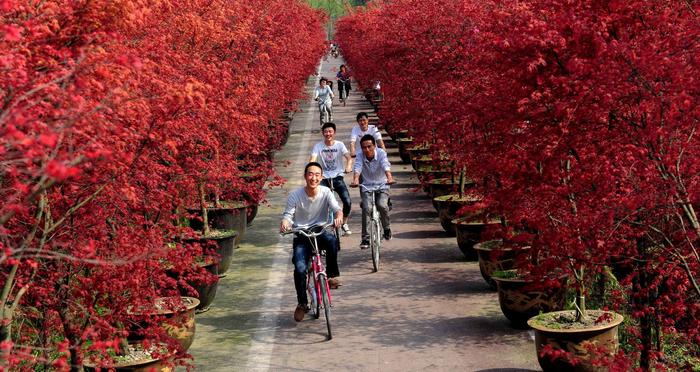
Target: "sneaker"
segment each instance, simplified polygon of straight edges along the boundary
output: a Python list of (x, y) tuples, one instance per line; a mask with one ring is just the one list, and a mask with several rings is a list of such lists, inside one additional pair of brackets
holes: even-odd
[(390, 229), (384, 229), (384, 233), (383, 236), (384, 240), (388, 240), (387, 241), (392, 239), (392, 234)]
[(343, 224), (342, 227), (341, 227), (344, 234), (345, 235), (351, 235), (352, 233), (349, 227), (346, 222), (346, 224)]
[(337, 277), (333, 277), (335, 278), (331, 278), (328, 280), (328, 284), (330, 288), (331, 289), (336, 289), (342, 285), (340, 282), (340, 279)]
[(368, 249), (369, 247), (369, 240), (367, 239), (363, 239), (360, 244), (360, 249)]
[(308, 305), (303, 305), (299, 304), (296, 308), (294, 314), (294, 319), (296, 322), (300, 322), (304, 319), (305, 315), (309, 310), (309, 309)]

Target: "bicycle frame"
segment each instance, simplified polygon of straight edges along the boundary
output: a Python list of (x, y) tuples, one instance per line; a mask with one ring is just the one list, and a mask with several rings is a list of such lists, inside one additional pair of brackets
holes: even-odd
[[(321, 234), (307, 234), (300, 231), (299, 234), (307, 237), (312, 244), (312, 251), (310, 260), (311, 262), (307, 274), (307, 280), (310, 275), (313, 275), (315, 286), (315, 293), (317, 301), (322, 297), (322, 295), (319, 277), (322, 275), (328, 278), (325, 268), (323, 264), (320, 252), (318, 248), (317, 236)], [(329, 287), (327, 285), (326, 289), (329, 301), (332, 303), (332, 299)]]

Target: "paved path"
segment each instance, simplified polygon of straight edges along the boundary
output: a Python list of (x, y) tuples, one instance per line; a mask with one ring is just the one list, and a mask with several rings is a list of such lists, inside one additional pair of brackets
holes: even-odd
[[(339, 260), (343, 287), (334, 291), (333, 326), (334, 340), (326, 341), (325, 321), (308, 318), (297, 324), (292, 316), (296, 303), (291, 266), (291, 237), (280, 238), (276, 232), (287, 193), (303, 184), (302, 173), (312, 145), (320, 140), (317, 105), (311, 100), (300, 105), (303, 111), (295, 115), (288, 144), (275, 155), (277, 171), (289, 181), (284, 187), (271, 190), (268, 195), (269, 205), (262, 207), (253, 225), (248, 231), (228, 273), (221, 281), (211, 310), (197, 316), (196, 338), (190, 352), (195, 358), (196, 370), (207, 371), (523, 371), (538, 370), (533, 341), (529, 332), (512, 329), (500, 311), (496, 293), (491, 292), (479, 274), (478, 263), (465, 261), (454, 240), (445, 236), (428, 197), (414, 190), (417, 182), (410, 166), (401, 164), (395, 146), (388, 148), (395, 178), (400, 182), (392, 188), (393, 210), (391, 214), (394, 239), (383, 245), (381, 271), (373, 273), (369, 250), (359, 250), (360, 223), (358, 190), (351, 189), (354, 217), (350, 224), (354, 234), (343, 238)], [(372, 110), (357, 91), (352, 91), (347, 107), (335, 107), (334, 120), (338, 127), (337, 139), (348, 143), (356, 112)], [(320, 66), (321, 75), (333, 78), (341, 61), (330, 58)], [(312, 78), (306, 88), (310, 93), (318, 79)]]

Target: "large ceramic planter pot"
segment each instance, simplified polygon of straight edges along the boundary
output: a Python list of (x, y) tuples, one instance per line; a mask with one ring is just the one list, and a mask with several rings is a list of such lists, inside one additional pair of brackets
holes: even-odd
[[(235, 244), (237, 248), (245, 233), (247, 225), (247, 210), (248, 204), (245, 202), (239, 202), (223, 201), (217, 206), (212, 206), (207, 209), (207, 214), (210, 227), (220, 230), (236, 230), (238, 233)], [(190, 227), (197, 230), (203, 230), (202, 222), (199, 218), (190, 219)], [(193, 212), (201, 215), (198, 210), (193, 210)]]
[(430, 145), (416, 145), (414, 144), (413, 146), (409, 146), (406, 150), (408, 151), (409, 155), (409, 160), (415, 157), (424, 156), (430, 155), (431, 151), (431, 149)]
[(478, 256), (480, 272), (485, 281), (492, 289), (496, 290), (497, 286), (492, 277), (494, 272), (510, 270), (517, 268), (517, 263), (528, 261), (530, 253), (530, 246), (505, 246), (502, 240), (481, 241), (473, 246)]
[[(143, 351), (143, 347), (139, 344), (130, 344), (129, 348), (130, 352), (128, 356), (116, 357), (115, 363), (111, 363), (107, 366), (100, 368), (100, 370), (113, 370), (119, 372), (170, 372), (174, 370), (173, 367), (167, 365), (164, 361), (166, 359), (157, 359), (152, 356), (151, 353)], [(92, 372), (97, 370), (97, 363), (93, 363), (89, 360), (84, 360), (84, 370)], [(139, 345), (135, 347), (134, 345)]]
[(193, 282), (189, 283), (197, 292), (197, 298), (200, 302), (196, 308), (196, 312), (201, 313), (209, 310), (209, 308), (215, 298), (219, 283), (218, 260), (208, 258), (199, 264), (207, 271), (212, 274), (217, 278), (213, 283), (199, 282)]
[(430, 188), (429, 182), (434, 179), (447, 178), (451, 177), (453, 173), (452, 167), (447, 165), (443, 166), (435, 165), (431, 165), (427, 166), (423, 166), (415, 171), (420, 181), (425, 192), (429, 192)]
[(185, 308), (181, 309), (176, 308), (172, 309), (168, 304), (168, 297), (156, 299), (156, 315), (164, 316), (165, 320), (162, 326), (168, 334), (171, 337), (178, 341), (185, 351), (189, 349), (194, 339), (196, 325), (195, 322), (195, 310), (201, 302), (196, 298), (183, 296), (182, 301)]
[(476, 203), (481, 200), (481, 196), (470, 194), (465, 194), (461, 196), (458, 194), (449, 194), (433, 198), (433, 201), (437, 204), (438, 212), (438, 216), (440, 220), (440, 224), (449, 236), (456, 236), (456, 230), (452, 222), (453, 219), (457, 218), (457, 213), (463, 206)]
[(468, 260), (476, 260), (478, 257), (477, 252), (474, 248), (474, 245), (480, 242), (482, 233), (490, 226), (501, 224), (501, 219), (490, 219), (486, 221), (480, 218), (476, 219), (472, 217), (464, 217), (462, 218), (458, 218), (451, 221), (456, 231), (456, 236), (459, 249), (465, 256)]
[(220, 259), (217, 270), (220, 276), (227, 272), (231, 263), (234, 250), (236, 246), (236, 238), (238, 234), (236, 230), (211, 230), (209, 235), (191, 239), (186, 239), (185, 242), (198, 242), (203, 245), (210, 241), (216, 241), (216, 246), (215, 253), (219, 255)]
[(503, 313), (515, 328), (527, 329), (527, 322), (530, 318), (543, 312), (557, 311), (563, 309), (565, 303), (566, 287), (566, 279), (562, 277), (560, 287), (554, 288), (550, 287), (544, 288), (541, 283), (536, 283), (518, 278), (501, 278), (494, 276), (492, 280), (496, 281), (499, 298), (499, 304)]
[[(592, 365), (593, 360), (599, 360), (603, 357), (612, 358), (618, 351), (619, 344), (618, 335), (618, 327), (624, 319), (622, 315), (612, 312), (597, 310), (587, 310), (590, 319), (607, 318), (607, 321), (579, 328), (570, 328), (562, 327), (558, 322), (553, 324), (560, 328), (553, 328), (551, 324), (543, 325), (543, 319), (556, 319), (562, 317), (571, 318), (575, 317), (574, 310), (542, 314), (528, 320), (528, 325), (535, 330), (535, 341), (539, 364), (545, 372), (556, 371), (589, 372), (600, 372), (607, 371), (606, 368)], [(541, 353), (545, 347), (568, 352), (572, 358), (558, 358), (554, 359), (549, 355)], [(594, 355), (588, 350), (597, 350)]]
[(250, 202), (247, 206), (246, 211), (246, 215), (247, 227), (251, 226), (253, 221), (255, 218), (258, 212), (259, 205), (256, 203)]
[[(432, 199), (437, 197), (454, 193), (456, 185), (454, 179), (451, 177), (447, 177), (445, 178), (438, 178), (428, 181), (429, 189), (429, 194)], [(437, 212), (438, 209), (437, 204), (433, 199), (432, 203)]]
[(407, 149), (412, 146), (413, 146), (413, 139), (410, 137), (403, 137), (405, 138), (400, 138), (396, 140), (398, 146), (400, 158), (403, 163), (409, 163), (411, 159), (411, 156)]

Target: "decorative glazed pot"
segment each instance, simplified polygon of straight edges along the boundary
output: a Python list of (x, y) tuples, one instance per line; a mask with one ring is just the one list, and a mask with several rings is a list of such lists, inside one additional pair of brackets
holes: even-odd
[(519, 278), (501, 278), (493, 276), (493, 280), (497, 283), (497, 287), (499, 298), (499, 304), (503, 313), (514, 327), (523, 329), (527, 328), (527, 321), (534, 316), (542, 312), (557, 311), (563, 309), (565, 303), (566, 287), (566, 278), (560, 278), (561, 282), (559, 287), (543, 287), (541, 283), (537, 283)]
[(515, 269), (518, 262), (523, 262), (529, 260), (530, 252), (530, 246), (517, 247), (505, 246), (502, 240), (481, 241), (473, 246), (478, 255), (480, 272), (485, 281), (492, 289), (497, 290), (496, 282), (492, 279), (493, 273), (497, 271), (503, 271)]
[[(542, 314), (529, 320), (527, 324), (535, 330), (535, 341), (539, 364), (545, 372), (563, 371), (582, 372), (605, 372), (607, 368), (598, 366), (594, 366), (592, 362), (605, 358), (612, 358), (619, 350), (618, 327), (624, 320), (623, 316), (614, 312), (598, 310), (588, 310), (587, 315), (592, 319), (605, 319), (606, 321), (578, 328), (569, 328), (557, 322), (543, 322), (544, 319), (556, 319), (560, 317), (574, 318), (574, 310), (568, 310)], [(568, 352), (570, 357), (553, 359), (550, 355), (541, 353), (545, 347)], [(597, 350), (593, 354), (591, 350)]]
[(501, 219), (490, 219), (485, 222), (482, 218), (466, 217), (462, 217), (451, 221), (456, 231), (456, 236), (459, 249), (464, 254), (467, 259), (474, 260), (478, 258), (477, 252), (473, 246), (481, 241), (481, 234), (485, 231), (488, 226), (501, 224)]

